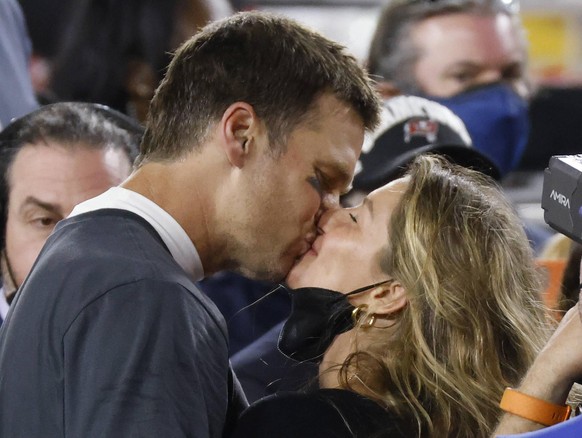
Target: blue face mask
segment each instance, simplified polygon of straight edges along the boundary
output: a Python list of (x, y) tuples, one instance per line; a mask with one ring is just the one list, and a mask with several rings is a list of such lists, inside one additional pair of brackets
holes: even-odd
[(460, 117), (469, 132), (475, 148), (489, 157), (499, 168), (502, 176), (515, 168), (519, 163), (527, 142), (529, 131), (528, 103), (516, 93), (509, 84), (495, 83), (457, 94), (449, 98), (445, 98), (430, 96), (422, 96), (444, 105)]

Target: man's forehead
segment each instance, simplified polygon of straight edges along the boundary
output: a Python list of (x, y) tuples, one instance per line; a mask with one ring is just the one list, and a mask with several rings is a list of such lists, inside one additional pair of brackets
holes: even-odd
[(25, 143), (16, 153), (10, 165), (8, 175), (8, 180), (12, 183), (16, 182), (22, 178), (26, 179), (40, 175), (44, 175), (46, 172), (58, 174), (55, 163), (60, 170), (62, 163), (67, 162), (70, 156), (73, 152), (59, 146), (57, 149), (52, 142), (40, 143)]
[(17, 186), (24, 186), (33, 184), (39, 188), (60, 190), (64, 187), (71, 189), (66, 191), (82, 190), (105, 185), (111, 186), (113, 180), (121, 182), (131, 172), (131, 165), (126, 153), (120, 149), (107, 148), (99, 149), (90, 147), (82, 143), (71, 144), (66, 146), (59, 142), (48, 141), (43, 143), (26, 144), (17, 151), (8, 170), (6, 181), (11, 189)]
[(295, 149), (293, 154), (299, 155), (304, 160), (308, 159), (312, 166), (339, 180), (345, 181), (346, 185), (351, 181), (356, 163), (361, 152), (364, 136), (364, 124), (357, 112), (344, 102), (331, 95), (323, 95), (318, 100), (314, 112), (315, 116), (310, 123), (304, 123), (295, 130), (290, 139), (291, 148)]
[(347, 191), (351, 187), (361, 150), (361, 144), (353, 144), (348, 147), (342, 147), (338, 146), (333, 149), (330, 154), (323, 158), (316, 160), (315, 166), (323, 172), (332, 180), (333, 185), (339, 188), (343, 191)]
[(418, 23), (412, 28), (411, 35), (419, 49), (439, 45), (439, 43), (448, 44), (452, 39), (458, 43), (449, 46), (449, 50), (453, 52), (467, 46), (469, 41), (473, 46), (485, 45), (490, 52), (502, 50), (506, 52), (524, 52), (526, 48), (526, 41), (518, 22), (506, 14), (484, 15), (465, 13), (457, 13), (430, 17)]

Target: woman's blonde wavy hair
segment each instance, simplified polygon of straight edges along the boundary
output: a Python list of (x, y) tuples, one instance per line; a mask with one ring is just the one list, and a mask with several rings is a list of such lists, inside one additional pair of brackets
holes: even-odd
[(408, 304), (394, 319), (395, 335), (388, 337), (385, 330), (379, 328), (366, 331), (366, 348), (351, 355), (340, 368), (340, 380), (343, 387), (365, 394), (418, 425), (418, 436), (451, 437), (485, 437), (490, 435), (501, 413), (498, 405), (505, 387), (517, 385), (547, 339), (550, 327), (540, 300), (541, 280), (534, 263), (534, 257), (520, 220), (495, 183), (480, 173), (453, 165), (442, 158), (428, 155), (416, 158), (407, 174), (409, 184), (389, 223), (389, 243), (380, 256), (383, 270), (403, 285), (407, 292)]

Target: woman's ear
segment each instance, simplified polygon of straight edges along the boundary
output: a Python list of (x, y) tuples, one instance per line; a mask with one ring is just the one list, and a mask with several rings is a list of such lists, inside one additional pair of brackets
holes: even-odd
[(384, 315), (388, 316), (399, 312), (406, 306), (408, 301), (406, 291), (400, 282), (394, 280), (394, 281), (381, 285), (373, 289), (368, 295), (368, 301), (367, 303), (369, 312), (378, 315)]

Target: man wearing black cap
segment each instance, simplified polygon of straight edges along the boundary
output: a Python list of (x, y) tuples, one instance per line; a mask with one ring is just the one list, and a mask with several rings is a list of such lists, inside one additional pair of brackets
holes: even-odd
[(369, 192), (401, 176), (405, 171), (408, 164), (420, 153), (433, 153), (446, 156), (450, 160), (460, 165), (478, 170), (497, 180), (501, 177), (499, 170), (490, 158), (473, 147), (472, 140), (465, 126), (460, 118), (441, 104), (415, 96), (397, 96), (386, 101), (383, 108), (380, 127), (365, 141), (353, 185), (355, 189)]

